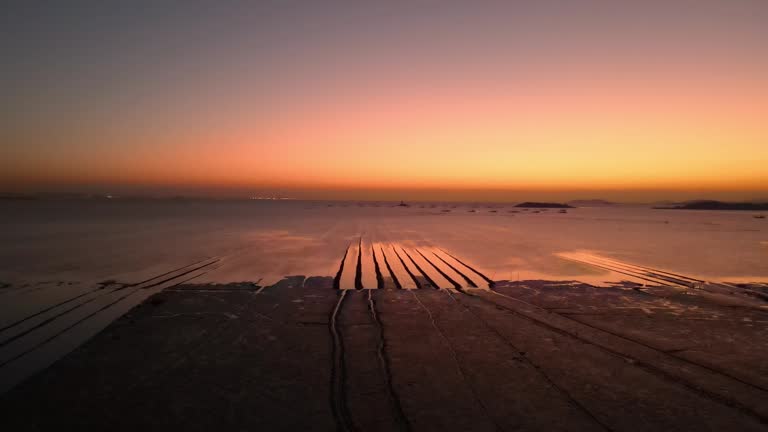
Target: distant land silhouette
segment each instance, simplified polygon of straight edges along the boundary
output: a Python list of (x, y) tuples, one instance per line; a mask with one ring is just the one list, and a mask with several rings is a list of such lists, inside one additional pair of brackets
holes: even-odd
[(576, 207), (604, 207), (613, 206), (617, 205), (617, 203), (601, 199), (587, 199), (583, 200), (572, 200), (567, 202), (567, 204)]
[(519, 204), (515, 205), (515, 207), (528, 208), (572, 208), (574, 207), (568, 204), (559, 203), (537, 202), (524, 202)]
[(768, 210), (768, 203), (736, 202), (726, 202), (710, 200), (698, 200), (684, 203), (680, 205), (672, 206), (656, 206), (655, 209), (676, 209), (699, 210), (753, 210)]

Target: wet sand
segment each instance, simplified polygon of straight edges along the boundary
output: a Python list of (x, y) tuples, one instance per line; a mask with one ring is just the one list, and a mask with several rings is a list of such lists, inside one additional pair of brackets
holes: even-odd
[(491, 288), (335, 289), (336, 278), (295, 276), (269, 287), (247, 284), (209, 285), (178, 285), (154, 294), (69, 355), (0, 398), (0, 417), (6, 430), (41, 430), (77, 428), (124, 430), (581, 430), (645, 431), (672, 430), (768, 430), (768, 313), (758, 308), (729, 306), (674, 289), (630, 284), (608, 288), (570, 282), (498, 281)]

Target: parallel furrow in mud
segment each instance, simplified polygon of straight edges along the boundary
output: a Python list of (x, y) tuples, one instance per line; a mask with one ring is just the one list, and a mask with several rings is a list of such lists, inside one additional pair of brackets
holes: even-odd
[(418, 249), (415, 251), (428, 263), (442, 276), (448, 281), (457, 289), (461, 289), (463, 287), (431, 261)]
[[(535, 370), (550, 386), (558, 391), (569, 403), (588, 417), (606, 431), (611, 431), (611, 428), (602, 422), (589, 410), (566, 390), (555, 383), (541, 367), (533, 362), (527, 355), (521, 355), (521, 358)], [(511, 347), (514, 351), (519, 353), (524, 351), (516, 346), (506, 337), (468, 306), (456, 299), (450, 290), (445, 290), (446, 294), (455, 302), (461, 306), (467, 311), (472, 314), (474, 318), (497, 336), (502, 341)], [(466, 293), (459, 291), (458, 292), (466, 295)]]
[(441, 261), (455, 272), (461, 276), (470, 287), (472, 287), (477, 288), (477, 284), (474, 283), (474, 281), (461, 271), (441, 257), (433, 252), (432, 251), (432, 255), (439, 259)]
[(187, 269), (201, 263), (212, 260), (218, 261), (222, 258), (208, 257), (210, 258), (205, 258), (192, 263), (173, 270), (171, 270), (161, 274), (139, 282), (127, 285), (127, 287), (130, 287), (142, 285), (173, 273)]
[(691, 287), (692, 282), (680, 278), (668, 276), (654, 271), (648, 271), (642, 268), (627, 264), (614, 262), (594, 257), (593, 256), (592, 261), (583, 261), (591, 265), (600, 264), (615, 270), (618, 269), (649, 277), (666, 283), (670, 283), (685, 287)]
[(464, 262), (437, 248), (429, 246), (421, 248), (406, 246), (396, 243), (384, 243), (372, 240), (365, 235), (360, 235), (355, 243), (349, 245), (341, 259), (334, 280), (334, 288), (339, 289), (385, 289), (390, 288), (407, 289), (432, 287), (436, 289), (450, 288), (461, 289), (465, 287), (474, 288), (491, 286), (493, 282), (486, 276)]
[[(581, 336), (577, 333), (563, 329), (546, 321), (522, 312), (516, 309), (468, 292), (463, 293), (472, 296), (523, 318), (536, 325), (554, 332), (574, 339), (586, 344), (594, 346), (614, 356), (624, 359), (631, 360), (631, 364), (669, 382), (676, 384), (701, 397), (737, 410), (744, 414), (749, 416), (764, 424), (768, 424), (768, 417), (758, 412), (746, 405), (725, 395), (708, 390), (684, 378), (666, 371), (655, 365), (642, 360), (632, 355), (619, 351), (599, 342)], [(547, 310), (522, 300), (491, 290), (490, 293), (515, 301), (540, 310), (546, 313), (558, 316), (580, 325), (583, 323), (568, 316)], [(690, 361), (686, 361), (686, 363), (702, 368), (729, 379), (748, 386), (762, 392), (767, 390), (745, 382)], [(678, 360), (679, 358), (669, 353), (643, 344), (638, 344), (665, 356)], [(590, 325), (590, 328), (610, 334), (602, 329)], [(623, 339), (636, 343), (634, 340), (619, 336)]]
[(700, 283), (707, 287), (705, 290), (717, 292), (733, 292), (735, 290), (744, 294), (764, 300), (768, 300), (768, 296), (763, 293), (757, 291), (727, 283), (719, 282), (711, 282), (683, 275), (636, 264), (632, 264), (609, 258), (588, 254), (578, 254), (578, 257), (571, 254), (564, 254), (560, 257), (573, 261), (590, 265), (595, 267), (625, 275), (648, 282), (665, 285), (671, 284), (689, 289), (697, 287)]
[[(596, 263), (603, 264), (612, 268), (618, 268), (637, 273), (688, 288), (703, 288), (706, 290), (713, 290), (717, 292), (735, 293), (736, 292), (754, 297), (764, 301), (768, 301), (768, 294), (745, 287), (723, 282), (712, 282), (662, 270), (640, 265), (627, 263), (613, 259), (592, 255), (588, 258)], [(596, 264), (585, 261), (583, 261), (591, 265)]]
[(636, 268), (641, 269), (655, 273), (659, 274), (663, 274), (674, 277), (694, 282), (698, 282), (702, 283), (706, 281), (679, 274), (653, 268), (636, 264), (631, 264), (616, 260), (604, 257), (595, 256), (593, 257), (601, 260)]
[(394, 388), (391, 371), (391, 367), (386, 352), (387, 345), (382, 322), (380, 320), (376, 308), (376, 303), (373, 297), (373, 291), (369, 289), (368, 294), (369, 308), (378, 330), (378, 339), (377, 354), (379, 361), (379, 366), (385, 380), (391, 410), (400, 430), (405, 431), (410, 431), (410, 425), (401, 405), (400, 399)]
[(362, 237), (360, 237), (358, 247), (358, 251), (356, 271), (355, 278), (355, 289), (363, 289), (362, 276)]
[(4, 332), (27, 322), (57, 308), (68, 304), (92, 294), (96, 295), (79, 303), (72, 307), (45, 319), (45, 320), (7, 339), (0, 343), (1, 347), (47, 324), (100, 298), (118, 291), (128, 288), (138, 287), (143, 288), (151, 288), (157, 286), (205, 267), (217, 261), (214, 261), (205, 265), (152, 284), (144, 286), (146, 283), (179, 271), (185, 270), (192, 266), (210, 260), (205, 259), (156, 276), (138, 283), (126, 284), (114, 284), (118, 287), (109, 289), (109, 285), (104, 285), (46, 308), (8, 325), (0, 329), (0, 335)]
[(171, 289), (184, 284), (193, 280), (201, 277), (220, 268), (222, 266), (218, 266), (214, 267), (209, 268), (211, 269), (206, 269), (195, 274), (189, 277), (179, 281), (175, 281), (173, 285), (167, 288)]
[(98, 299), (104, 295), (111, 294), (120, 288), (113, 288), (110, 290), (105, 287), (100, 287), (59, 303), (28, 316), (0, 329), (0, 334), (8, 330), (10, 330), (30, 320), (38, 317), (59, 307), (66, 305), (74, 301), (82, 298), (90, 294), (99, 293), (99, 294), (75, 305), (51, 317), (47, 318), (43, 321), (1, 342), (0, 347), (1, 347), (29, 333), (42, 326), (51, 322), (57, 318), (77, 309), (93, 301)]
[(376, 276), (377, 284), (378, 289), (384, 289), (384, 278), (380, 268), (376, 253), (372, 245), (371, 247), (371, 251), (374, 263)]
[(645, 267), (624, 263), (616, 262), (596, 257), (592, 257), (588, 259), (567, 258), (572, 260), (639, 279), (663, 285), (674, 285), (688, 289), (698, 288), (711, 292), (732, 294), (736, 292), (764, 301), (768, 301), (768, 295), (751, 289), (720, 282), (709, 282), (692, 278), (682, 279), (685, 276), (675, 277), (665, 276), (663, 271), (655, 270), (651, 271), (647, 271)]
[(360, 244), (361, 266), (361, 281), (363, 289), (370, 289), (383, 288), (383, 280), (378, 278), (379, 274), (376, 269), (374, 252), (370, 238), (366, 236), (362, 236)]
[(485, 280), (489, 285), (489, 287), (493, 287), (495, 284), (495, 282), (485, 275), (476, 269), (459, 259), (455, 256), (440, 248), (437, 249), (453, 259)]
[(58, 307), (65, 305), (82, 298), (88, 295), (101, 291), (105, 290), (108, 286), (102, 286), (78, 295), (50, 306), (16, 321), (1, 328), (0, 329), (0, 333), (19, 325), (29, 320), (39, 316), (52, 310)]
[[(132, 284), (127, 286), (122, 286), (88, 300), (64, 311), (27, 330), (0, 343), (1, 348), (28, 335), (37, 330), (40, 330), (60, 318), (64, 317), (83, 306), (106, 295), (126, 289), (127, 293), (100, 307), (77, 320), (30, 347), (19, 352), (0, 363), (1, 368), (53, 341), (75, 327), (102, 312), (105, 311), (141, 290), (157, 287), (203, 269), (217, 263), (220, 259), (216, 259), (188, 270), (189, 265), (173, 271), (162, 274), (146, 280), (141, 283)], [(146, 283), (179, 271), (184, 270), (183, 272), (148, 285), (141, 285)], [(202, 274), (196, 274), (191, 277), (177, 282), (172, 286), (176, 286), (200, 276)], [(204, 260), (196, 263), (204, 262)]]
[[(142, 286), (135, 285), (136, 289), (148, 289), (160, 286), (168, 282), (174, 281), (181, 277), (205, 268), (210, 266), (220, 261), (220, 259), (215, 259), (215, 260), (189, 270), (179, 274), (151, 284)], [(195, 278), (201, 275), (197, 275), (184, 281), (187, 281)], [(174, 285), (177, 285), (184, 282), (179, 282)], [(123, 287), (119, 289), (124, 289)]]
[(332, 348), (331, 383), (330, 402), (333, 415), (339, 430), (344, 431), (353, 431), (356, 429), (351, 419), (346, 400), (345, 378), (344, 345), (337, 322), (341, 310), (347, 293), (347, 290), (341, 290), (338, 301), (331, 315), (329, 322), (329, 328), (332, 338)]
[(421, 274), (429, 283), (433, 288), (437, 289), (441, 288), (416, 262), (413, 258), (406, 250), (401, 248), (403, 252), (410, 260), (416, 268)]
[(466, 373), (453, 346), (450, 341), (438, 325), (432, 313), (421, 300), (415, 291), (411, 291), (412, 294), (421, 308), (425, 311), (429, 318), (432, 326), (440, 336), (450, 353), (459, 376), (471, 391), (475, 401), (482, 410), (485, 417), (491, 420), (495, 426), (496, 430), (502, 430), (496, 419), (491, 415), (487, 407), (479, 396), (475, 387), (470, 379), (468, 378)]
[(359, 281), (357, 279), (358, 256), (360, 252), (359, 243), (359, 239), (355, 239), (354, 241), (350, 241), (345, 256), (343, 257), (341, 266), (342, 270), (338, 275), (338, 285), (339, 289), (356, 289), (356, 285)]
[(428, 248), (432, 254), (440, 258), (440, 262), (446, 263), (457, 270), (462, 275), (462, 279), (467, 278), (474, 284), (468, 284), (467, 287), (472, 287), (485, 288), (489, 288), (490, 284), (482, 277), (458, 261), (453, 258), (437, 247)]
[(405, 270), (411, 278), (415, 284), (417, 288), (421, 289), (423, 286), (421, 282), (419, 280), (413, 273), (409, 267), (397, 251), (394, 246), (390, 246), (398, 258), (402, 265)]
[(693, 361), (683, 356), (678, 355), (675, 351), (666, 350), (658, 348), (639, 340), (582, 320), (577, 318), (578, 314), (565, 313), (549, 310), (549, 312), (558, 315), (594, 329), (642, 346), (660, 353), (674, 358), (690, 365), (704, 369), (712, 373), (720, 375), (761, 391), (768, 392), (768, 388), (740, 378), (722, 369), (710, 366)]
[(334, 282), (333, 283), (334, 289), (340, 289), (340, 282), (344, 268), (345, 262), (346, 259), (351, 245), (348, 245), (340, 262), (340, 265), (338, 270), (334, 278)]
[[(0, 341), (0, 348), (5, 346), (31, 333), (36, 330), (41, 328), (49, 324), (57, 319), (70, 313), (102, 297), (104, 294), (96, 296), (77, 304), (44, 320), (39, 323), (24, 330), (4, 340)], [(113, 289), (105, 294), (111, 294), (119, 289)], [(25, 320), (19, 321), (18, 324), (27, 321), (26, 318)], [(40, 313), (33, 315), (39, 317)]]
[[(643, 273), (632, 272), (632, 271), (625, 269), (612, 267), (604, 264), (597, 263), (584, 259), (571, 258), (567, 258), (569, 260), (586, 264), (606, 270), (614, 272), (649, 282), (656, 284), (667, 285), (668, 281), (661, 279), (657, 279)], [(689, 285), (683, 285), (687, 287)]]
[(403, 287), (401, 283), (393, 270), (385, 253), (382, 246), (380, 246), (381, 255), (383, 256), (386, 268), (388, 269), (389, 273), (393, 280), (395, 285), (397, 289), (402, 289)]

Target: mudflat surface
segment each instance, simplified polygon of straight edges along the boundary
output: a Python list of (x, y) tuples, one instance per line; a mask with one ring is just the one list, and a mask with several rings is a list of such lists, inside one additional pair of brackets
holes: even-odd
[(768, 431), (767, 317), (765, 311), (720, 305), (680, 294), (659, 296), (628, 288), (598, 288), (583, 284), (534, 281), (498, 283), (491, 289), (334, 289), (333, 278), (295, 276), (265, 289), (249, 284), (175, 286), (155, 294), (49, 368), (0, 397), (0, 422), (4, 430), (45, 430), (75, 428), (122, 430), (480, 430), (569, 430), (590, 431), (727, 430)]
[[(660, 210), (628, 206), (568, 209), (566, 213), (549, 209), (521, 209), (509, 204), (473, 203), (410, 203), (408, 208), (385, 202), (123, 200), (55, 200), (21, 201), (5, 200), (0, 205), (0, 395), (72, 351), (147, 298), (167, 288), (192, 283), (205, 285), (247, 282), (257, 287), (276, 286), (288, 275), (309, 275), (308, 287), (326, 286), (329, 280), (310, 275), (332, 276), (332, 284), (341, 289), (488, 288), (490, 280), (527, 280), (578, 281), (601, 287), (630, 282), (662, 292), (688, 292), (722, 304), (768, 309), (768, 219), (756, 219), (751, 212)], [(763, 379), (765, 372), (742, 354), (727, 350), (713, 360), (702, 346), (680, 353), (698, 361), (741, 362), (742, 378)], [(655, 322), (647, 329), (639, 319), (632, 326), (637, 337), (665, 338), (672, 349), (687, 348), (673, 339), (687, 339), (684, 333), (655, 332)], [(733, 333), (746, 335), (737, 344), (752, 344), (751, 336), (738, 330), (724, 330), (712, 337), (726, 338)], [(584, 321), (614, 319), (608, 315), (586, 316), (569, 315)], [(567, 298), (562, 303), (566, 309), (574, 307)]]

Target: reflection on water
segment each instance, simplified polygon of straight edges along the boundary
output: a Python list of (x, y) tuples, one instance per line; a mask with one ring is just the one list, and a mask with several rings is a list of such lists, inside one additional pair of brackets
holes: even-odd
[[(2, 202), (0, 241), (0, 258), (5, 265), (0, 270), (0, 293), (32, 288), (30, 284), (47, 282), (44, 292), (67, 288), (56, 283), (93, 284), (110, 279), (128, 283), (208, 257), (221, 257), (221, 265), (200, 280), (219, 282), (281, 278), (289, 274), (335, 275), (344, 251), (362, 238), (366, 279), (373, 272), (371, 244), (395, 244), (404, 249), (439, 247), (463, 257), (492, 279), (579, 279), (592, 282), (620, 279), (622, 274), (579, 261), (564, 259), (562, 253), (589, 249), (593, 254), (648, 267), (666, 269), (706, 280), (768, 280), (768, 223), (741, 212), (687, 211), (664, 211), (641, 208), (578, 208), (565, 213), (546, 211), (534, 214), (499, 205), (455, 204), (430, 204), (401, 207), (393, 203), (356, 203), (266, 202)], [(424, 259), (416, 253), (413, 261)]]
[(312, 282), (327, 287), (332, 283), (342, 289), (392, 288), (487, 288), (493, 281), (542, 280), (582, 281), (600, 286), (624, 280), (651, 285), (662, 284), (719, 295), (733, 287), (727, 282), (768, 281), (768, 222), (740, 212), (692, 211), (663, 211), (641, 208), (573, 208), (567, 212), (518, 210), (501, 205), (437, 204), (402, 206), (388, 203), (237, 202), (40, 202), (0, 202), (0, 367), (0, 387), (44, 366), (74, 347), (154, 292), (186, 282), (205, 283), (244, 282), (243, 290), (269, 286), (290, 275), (329, 277)]

